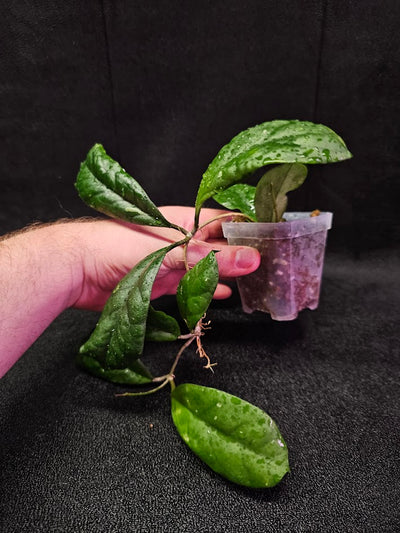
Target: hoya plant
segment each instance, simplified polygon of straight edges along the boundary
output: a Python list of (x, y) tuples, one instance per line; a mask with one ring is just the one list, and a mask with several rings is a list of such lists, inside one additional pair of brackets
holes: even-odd
[[(189, 231), (167, 220), (135, 179), (107, 154), (102, 145), (94, 145), (81, 165), (76, 182), (79, 195), (89, 206), (109, 216), (135, 224), (175, 229), (180, 236), (176, 241), (150, 254), (132, 269), (119, 283), (108, 300), (91, 336), (80, 348), (77, 362), (92, 374), (115, 383), (137, 386), (147, 385), (145, 390), (127, 392), (119, 396), (148, 395), (170, 385), (172, 419), (183, 440), (209, 467), (231, 481), (245, 486), (262, 488), (275, 486), (289, 470), (287, 446), (275, 422), (261, 409), (225, 392), (195, 384), (175, 384), (176, 369), (180, 359), (189, 346), (195, 344), (198, 353), (206, 362), (206, 369), (213, 366), (202, 344), (206, 322), (205, 317), (219, 279), (218, 267), (214, 251), (190, 268), (186, 261), (186, 273), (180, 281), (176, 295), (178, 309), (187, 331), (182, 332), (177, 319), (153, 307), (150, 302), (153, 283), (167, 253), (178, 246), (185, 251), (196, 232), (210, 221), (200, 226), (199, 217), (203, 204), (211, 197), (230, 210), (239, 209), (242, 218), (249, 221), (276, 222), (281, 220), (287, 204), (287, 193), (303, 184), (307, 174), (307, 164), (322, 164), (344, 160), (352, 156), (342, 139), (326, 126), (298, 120), (276, 120), (258, 125), (241, 132), (220, 150), (203, 175), (196, 197), (193, 228)], [(164, 376), (154, 376), (141, 360), (147, 340), (181, 342), (172, 357), (170, 371)], [(268, 165), (275, 165), (254, 185), (245, 183), (257, 170)]]

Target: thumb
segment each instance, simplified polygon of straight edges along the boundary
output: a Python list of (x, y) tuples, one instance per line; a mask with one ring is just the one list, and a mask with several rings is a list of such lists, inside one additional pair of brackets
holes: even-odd
[(238, 277), (246, 275), (254, 271), (259, 267), (260, 261), (260, 254), (255, 248), (240, 246), (223, 246), (216, 256), (219, 268), (220, 278), (224, 279), (234, 277)]
[[(259, 267), (260, 261), (260, 253), (254, 248), (243, 246), (234, 246), (223, 244), (214, 245), (199, 241), (191, 241), (188, 248), (187, 255), (187, 261), (190, 267), (194, 266), (198, 262), (212, 251), (216, 251), (216, 258), (218, 263), (220, 278), (239, 277), (250, 273), (254, 271)], [(184, 270), (185, 266), (183, 249), (179, 247), (168, 253), (164, 265), (173, 270)]]

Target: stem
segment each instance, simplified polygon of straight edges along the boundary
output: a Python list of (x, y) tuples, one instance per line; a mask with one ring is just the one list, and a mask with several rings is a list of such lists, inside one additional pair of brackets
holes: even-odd
[[(238, 214), (232, 213), (225, 213), (227, 214), (222, 214), (210, 219), (204, 223), (202, 225), (198, 226), (197, 231), (201, 230), (208, 225), (213, 222), (221, 219), (231, 217), (237, 215), (250, 221), (253, 222), (253, 219), (249, 216), (245, 214), (241, 213), (236, 213)], [(192, 232), (194, 231), (193, 229)]]
[(184, 264), (185, 266), (186, 272), (188, 272), (190, 268), (189, 269), (188, 258), (188, 249), (189, 239), (188, 242), (185, 243), (183, 249)]
[(175, 242), (171, 244), (171, 249), (175, 248), (179, 246), (184, 245), (188, 243), (192, 237), (192, 233), (188, 232), (185, 238)]
[(191, 335), (178, 352), (176, 356), (173, 364), (168, 374), (153, 379), (153, 382), (161, 382), (161, 384), (154, 388), (147, 391), (139, 392), (127, 392), (115, 395), (116, 397), (139, 396), (146, 396), (154, 393), (160, 390), (165, 387), (169, 382), (171, 386), (171, 390), (174, 390), (175, 386), (174, 379), (174, 372), (177, 365), (181, 356), (186, 348), (192, 343), (197, 336), (195, 334), (191, 334)]
[(174, 375), (175, 370), (180, 359), (183, 353), (190, 345), (194, 340), (199, 338), (200, 333), (196, 325), (195, 331), (186, 335), (179, 336), (182, 339), (186, 339), (186, 342), (181, 346), (169, 371), (169, 373), (163, 376), (157, 377), (153, 379), (153, 382), (157, 382), (162, 380), (169, 381), (173, 381)]
[(184, 261), (185, 267), (188, 272), (189, 268), (187, 260), (187, 249), (189, 241), (191, 240), (193, 236), (191, 232), (186, 232), (186, 236), (185, 238), (170, 245), (169, 250), (169, 251), (182, 245), (183, 245), (184, 257)]
[(199, 218), (202, 205), (198, 206), (195, 207), (195, 213), (194, 226), (192, 231), (193, 235), (197, 230), (199, 226)]
[(183, 353), (190, 345), (194, 340), (196, 337), (196, 335), (192, 335), (184, 344), (180, 349), (177, 354), (175, 358), (174, 362), (170, 370), (168, 375), (173, 376), (178, 363), (180, 358)]
[(134, 392), (127, 392), (119, 394), (115, 394), (116, 397), (135, 396), (144, 396), (152, 394), (156, 392), (166, 386), (170, 380), (170, 378), (165, 376), (165, 380), (158, 386), (154, 388), (147, 391), (132, 393)]
[(255, 221), (249, 216), (245, 214), (241, 213), (236, 214), (229, 212), (227, 213), (221, 214), (208, 220), (199, 226), (197, 218), (195, 221), (195, 224), (191, 232), (187, 232), (186, 230), (183, 230), (186, 236), (183, 240), (179, 241), (179, 245), (184, 244), (184, 263), (186, 271), (190, 270), (187, 257), (188, 251), (188, 245), (190, 241), (194, 236), (196, 232), (201, 230), (208, 225), (218, 220), (226, 218), (235, 216), (239, 216), (242, 218), (251, 222)]
[(177, 230), (185, 235), (185, 237), (189, 237), (191, 236), (191, 232), (190, 232), (184, 228), (178, 225), (172, 224), (171, 222), (171, 227)]

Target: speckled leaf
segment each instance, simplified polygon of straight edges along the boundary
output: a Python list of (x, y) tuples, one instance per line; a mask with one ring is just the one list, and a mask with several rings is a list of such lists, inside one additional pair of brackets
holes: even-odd
[(211, 301), (217, 285), (219, 276), (217, 263), (214, 252), (210, 252), (206, 257), (201, 260), (190, 270), (185, 275), (180, 282), (177, 291), (177, 301), (179, 310), (189, 329), (192, 330), (206, 312)]
[(173, 421), (179, 433), (188, 446), (212, 469), (229, 480), (238, 484), (255, 488), (263, 488), (275, 486), (289, 470), (288, 450), (278, 428), (270, 416), (257, 407), (239, 398), (218, 390), (191, 384), (183, 384), (174, 389), (171, 394)]
[(297, 163), (291, 164), (283, 164), (275, 167), (266, 172), (257, 184), (255, 195), (255, 206), (256, 218), (258, 222), (280, 222), (285, 211), (287, 206), (287, 193), (299, 187), (305, 181), (308, 171), (305, 165)]
[(196, 214), (197, 218), (203, 202), (215, 194), (240, 181), (246, 176), (265, 165), (277, 163), (292, 163), (297, 162), (307, 164), (328, 163), (341, 161), (352, 157), (343, 140), (336, 133), (326, 126), (306, 121), (290, 120), (276, 120), (258, 125), (241, 132), (222, 148), (207, 169), (200, 184), (196, 200)]
[(78, 354), (77, 364), (95, 376), (115, 383), (121, 384), (140, 385), (152, 382), (152, 376), (150, 372), (141, 361), (140, 359), (132, 362), (129, 368), (108, 369), (104, 369), (97, 360), (83, 354)]
[(254, 203), (256, 187), (242, 183), (237, 183), (213, 196), (213, 199), (228, 209), (237, 209), (242, 213), (246, 215), (256, 222), (255, 205)]
[(156, 251), (149, 255), (134, 267), (119, 283), (108, 300), (92, 335), (80, 349), (80, 354), (88, 356), (98, 361), (103, 369), (129, 368), (142, 354), (145, 337), (146, 325), (152, 287), (155, 277), (166, 254), (174, 245)]
[(156, 310), (150, 305), (147, 319), (145, 340), (161, 342), (166, 341), (174, 341), (180, 336), (180, 328), (178, 323), (175, 318), (162, 311)]
[(101, 144), (95, 144), (88, 153), (85, 160), (81, 165), (75, 185), (82, 200), (93, 208), (112, 217), (133, 223), (151, 226), (170, 227), (178, 228), (173, 224), (167, 221), (142, 188), (120, 165), (107, 154)]

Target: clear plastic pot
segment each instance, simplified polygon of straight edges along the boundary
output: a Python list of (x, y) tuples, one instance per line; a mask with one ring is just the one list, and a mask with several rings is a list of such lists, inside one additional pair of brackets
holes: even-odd
[(269, 313), (274, 320), (285, 321), (296, 319), (299, 311), (306, 308), (314, 309), (318, 307), (327, 233), (332, 223), (332, 213), (324, 212), (312, 217), (309, 212), (292, 212), (284, 214), (285, 222), (274, 223), (228, 222), (223, 223), (223, 232), (229, 244), (251, 246), (257, 248), (261, 255), (261, 265), (254, 273), (237, 279), (237, 283), (244, 311), (250, 313), (256, 310)]

